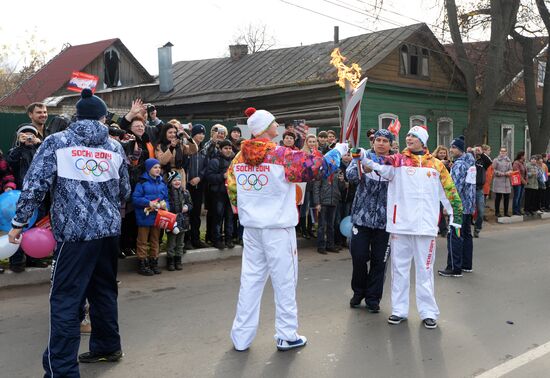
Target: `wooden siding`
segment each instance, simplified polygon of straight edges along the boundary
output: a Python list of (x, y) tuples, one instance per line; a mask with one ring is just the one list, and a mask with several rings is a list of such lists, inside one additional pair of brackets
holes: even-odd
[[(120, 59), (119, 72), (119, 76), (122, 86), (131, 86), (141, 84), (149, 81), (151, 79), (148, 77), (134, 65), (125, 52), (115, 46), (111, 46), (101, 54), (88, 65), (81, 70), (83, 72), (98, 76), (99, 80), (97, 90), (105, 89), (103, 84), (104, 76), (104, 67), (103, 56), (105, 52), (114, 49), (119, 55)], [(68, 91), (66, 88), (69, 78), (67, 78), (67, 81), (60, 90), (56, 91), (53, 96), (60, 96), (70, 94), (75, 92)]]
[(402, 84), (419, 88), (443, 90), (453, 90), (457, 89), (457, 85), (453, 82), (453, 78), (443, 68), (435, 52), (430, 51), (429, 64), (429, 69), (430, 77), (425, 79), (420, 77), (416, 78), (412, 76), (400, 75), (400, 63), (399, 48), (392, 52), (380, 63), (372, 69), (367, 72), (369, 79), (391, 83)]
[(401, 150), (405, 145), (405, 136), (410, 127), (409, 118), (414, 115), (426, 116), (429, 136), (428, 145), (430, 151), (434, 150), (437, 144), (437, 120), (442, 117), (450, 117), (453, 121), (453, 137), (463, 134), (468, 118), (466, 94), (452, 94), (430, 90), (415, 89), (370, 83), (367, 86), (361, 108), (362, 126), (360, 144), (363, 148), (369, 145), (366, 136), (366, 131), (371, 128), (379, 129), (378, 115), (385, 113), (391, 113), (398, 116), (401, 124), (399, 139)]

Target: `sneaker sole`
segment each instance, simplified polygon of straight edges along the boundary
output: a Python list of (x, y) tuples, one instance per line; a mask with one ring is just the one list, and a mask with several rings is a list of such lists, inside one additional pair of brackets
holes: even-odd
[(283, 347), (277, 346), (277, 350), (280, 351), (287, 351), (289, 350), (303, 347), (307, 345), (307, 340), (305, 343), (297, 345), (295, 345), (287, 347)]
[(463, 275), (461, 274), (446, 274), (438, 272), (438, 276), (439, 275), (443, 277), (455, 277), (460, 278), (458, 277), (463, 277)]
[(380, 311), (379, 309), (375, 309), (369, 308), (367, 305), (367, 308), (366, 308), (369, 313), (379, 313)]
[(388, 319), (388, 323), (393, 325), (397, 325), (407, 320), (406, 318), (401, 318), (403, 319), (397, 320), (399, 321), (393, 320)]
[(424, 323), (423, 323), (425, 328), (429, 329), (433, 329), (437, 328), (437, 324), (433, 325), (434, 326), (429, 326)]
[(123, 356), (123, 355), (119, 357), (104, 357), (92, 360), (81, 360), (80, 357), (78, 361), (81, 363), (89, 363), (108, 362), (117, 362), (121, 360)]

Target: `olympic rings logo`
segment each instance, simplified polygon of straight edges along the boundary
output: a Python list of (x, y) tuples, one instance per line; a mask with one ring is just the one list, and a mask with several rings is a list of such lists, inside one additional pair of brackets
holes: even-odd
[(84, 174), (88, 175), (92, 174), (97, 177), (101, 176), (104, 172), (108, 172), (110, 169), (109, 163), (105, 160), (97, 161), (94, 159), (90, 159), (86, 161), (84, 158), (78, 158), (75, 163), (75, 167), (79, 170), (83, 171)]
[(269, 179), (265, 174), (261, 174), (257, 176), (256, 174), (251, 174), (247, 176), (246, 174), (240, 174), (237, 178), (237, 182), (241, 187), (244, 191), (249, 191), (253, 189), (259, 192), (264, 186), (268, 184)]

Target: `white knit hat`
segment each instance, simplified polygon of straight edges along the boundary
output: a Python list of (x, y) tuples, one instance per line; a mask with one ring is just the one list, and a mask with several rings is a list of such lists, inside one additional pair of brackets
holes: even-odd
[(275, 121), (275, 117), (269, 112), (265, 110), (258, 110), (250, 107), (245, 110), (245, 114), (248, 118), (247, 120), (247, 124), (253, 136), (257, 136), (261, 134), (266, 131), (273, 121)]
[(421, 126), (414, 126), (409, 130), (408, 134), (410, 134), (420, 139), (423, 145), (426, 147), (429, 136), (427, 131), (425, 127)]

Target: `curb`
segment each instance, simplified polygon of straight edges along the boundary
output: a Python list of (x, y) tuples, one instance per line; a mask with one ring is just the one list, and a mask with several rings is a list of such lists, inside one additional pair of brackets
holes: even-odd
[[(0, 275), (0, 289), (17, 286), (45, 284), (50, 282), (51, 267), (46, 268), (27, 268), (23, 273), (15, 273), (6, 268), (4, 273)], [(220, 250), (216, 248), (207, 248), (187, 251), (183, 256), (181, 263), (188, 264), (212, 261), (225, 259), (242, 255), (242, 246), (237, 245), (232, 249), (228, 249)], [(132, 272), (137, 270), (137, 257), (132, 256), (124, 259), (118, 259), (118, 272)], [(161, 253), (159, 257), (159, 265), (163, 268), (166, 264), (166, 253)]]

